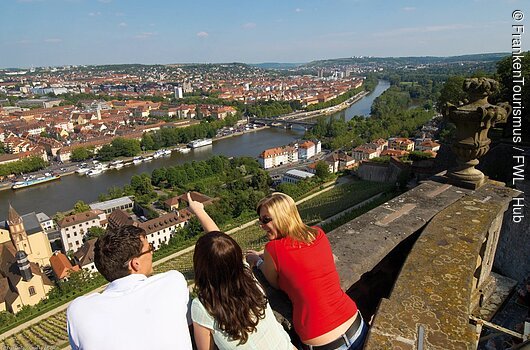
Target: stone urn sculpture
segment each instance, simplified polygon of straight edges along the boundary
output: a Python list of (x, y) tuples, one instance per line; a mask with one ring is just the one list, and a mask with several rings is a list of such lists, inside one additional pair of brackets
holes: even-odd
[(448, 170), (447, 175), (450, 183), (466, 188), (476, 189), (483, 185), (486, 179), (485, 175), (474, 167), (479, 163), (478, 158), (482, 157), (489, 149), (490, 140), (487, 136), (488, 130), (497, 123), (506, 121), (511, 111), (511, 107), (506, 103), (491, 105), (487, 98), (499, 89), (499, 83), (493, 79), (485, 78), (469, 78), (464, 81), (464, 90), (469, 97), (464, 104), (457, 106), (447, 103), (443, 112), (444, 118), (456, 125), (456, 135), (451, 148), (456, 155), (458, 165), (454, 168)]

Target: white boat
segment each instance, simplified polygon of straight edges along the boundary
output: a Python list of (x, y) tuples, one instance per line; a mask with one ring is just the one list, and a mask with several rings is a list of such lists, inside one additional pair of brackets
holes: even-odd
[(192, 141), (188, 144), (188, 147), (192, 148), (192, 149), (201, 147), (209, 145), (213, 144), (212, 143), (212, 139), (208, 139), (204, 138), (206, 139), (200, 139)]
[(122, 166), (123, 160), (115, 160), (117, 161), (112, 161), (109, 165), (110, 168), (114, 168), (121, 164)]
[(61, 177), (58, 175), (53, 175), (49, 173), (46, 173), (45, 176), (36, 178), (37, 179), (32, 179), (28, 180), (15, 182), (12, 186), (12, 189), (18, 189), (27, 187), (59, 179)]
[(165, 149), (164, 148), (163, 153), (166, 157), (166, 155), (171, 155), (171, 152), (173, 152), (169, 149)]
[(124, 165), (123, 163), (119, 163), (114, 166), (115, 169), (119, 169), (125, 166)]
[(144, 157), (143, 161), (146, 162), (153, 160), (153, 157), (151, 156), (149, 156), (145, 158)]
[(134, 164), (138, 164), (142, 162), (142, 158), (140, 157), (135, 157), (134, 156), (133, 161), (132, 163)]
[(104, 170), (101, 168), (95, 168), (93, 169), (92, 169), (87, 172), (87, 176), (95, 176), (100, 174), (103, 173)]
[(88, 168), (83, 168), (85, 167), (81, 168), (80, 168), (75, 171), (76, 173), (81, 175), (85, 174), (92, 169)]
[(188, 153), (192, 150), (190, 148), (186, 147), (180, 147), (176, 149), (178, 150), (177, 151), (184, 154), (187, 153)]
[(163, 154), (163, 150), (157, 150), (153, 155), (152, 157), (156, 159), (162, 157), (164, 153)]

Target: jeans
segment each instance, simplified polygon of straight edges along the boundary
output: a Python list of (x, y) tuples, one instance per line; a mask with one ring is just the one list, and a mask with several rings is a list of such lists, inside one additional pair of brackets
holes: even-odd
[[(356, 332), (349, 340), (350, 346), (344, 344), (333, 350), (361, 350), (364, 344), (368, 331), (368, 327), (363, 319), (361, 318), (361, 324)], [(308, 345), (304, 345), (303, 349), (313, 350), (312, 346)], [(359, 313), (359, 317), (362, 317), (360, 314)]]
[(361, 320), (361, 325), (356, 333), (350, 339), (351, 346), (347, 346), (346, 343), (335, 350), (358, 350), (362, 349), (365, 340), (368, 332), (368, 327), (364, 321), (365, 320)]

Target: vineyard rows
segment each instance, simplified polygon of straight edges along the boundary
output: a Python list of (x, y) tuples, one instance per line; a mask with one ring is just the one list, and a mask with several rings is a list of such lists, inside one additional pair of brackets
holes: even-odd
[(0, 350), (16, 349), (45, 350), (60, 349), (67, 345), (68, 341), (66, 329), (66, 312), (62, 311), (27, 328), (7, 338), (0, 341)]

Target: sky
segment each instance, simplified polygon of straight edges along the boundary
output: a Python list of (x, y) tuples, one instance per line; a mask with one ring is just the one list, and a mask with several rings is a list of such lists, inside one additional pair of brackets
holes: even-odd
[[(511, 52), (512, 24), (526, 24), (530, 15), (530, 0), (524, 0), (309, 0), (40, 0), (0, 0), (0, 68), (133, 63), (149, 64), (242, 62), (247, 63), (278, 62), (306, 63), (315, 60), (359, 56), (397, 57), (402, 56), (449, 56), (467, 54), (499, 52)], [(527, 16), (520, 23), (511, 18), (513, 10), (521, 10)], [(523, 35), (523, 48), (528, 49), (524, 34), (530, 42), (530, 25)]]

